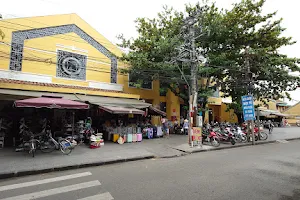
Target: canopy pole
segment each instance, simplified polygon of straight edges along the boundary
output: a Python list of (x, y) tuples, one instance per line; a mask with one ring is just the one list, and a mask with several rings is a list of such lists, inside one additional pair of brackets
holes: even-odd
[(73, 140), (74, 133), (75, 119), (75, 113), (76, 112), (72, 111), (72, 138)]

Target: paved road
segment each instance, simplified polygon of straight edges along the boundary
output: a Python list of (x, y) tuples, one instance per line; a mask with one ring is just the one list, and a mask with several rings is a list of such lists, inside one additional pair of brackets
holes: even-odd
[[(269, 139), (272, 140), (282, 139), (299, 138), (300, 136), (300, 127), (284, 127), (286, 128), (275, 127), (272, 134), (269, 135)], [(267, 129), (266, 132), (268, 132)]]
[(190, 199), (215, 200), (300, 200), (300, 156), (299, 151), (300, 141), (292, 141), (287, 143), (278, 143), (224, 150), (193, 154), (182, 157), (167, 159), (155, 159), (89, 168), (32, 176), (7, 180), (0, 180), (0, 200), (19, 200), (40, 199), (44, 200), (57, 199), (72, 200), (77, 199), (90, 200), (109, 200), (113, 199), (128, 200), (175, 200)]

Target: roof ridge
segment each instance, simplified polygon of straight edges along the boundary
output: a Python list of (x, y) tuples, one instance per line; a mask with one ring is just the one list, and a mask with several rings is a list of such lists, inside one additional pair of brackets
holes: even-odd
[(300, 104), (300, 101), (297, 103), (285, 110), (282, 112), (284, 113), (289, 110), (293, 108), (299, 104)]

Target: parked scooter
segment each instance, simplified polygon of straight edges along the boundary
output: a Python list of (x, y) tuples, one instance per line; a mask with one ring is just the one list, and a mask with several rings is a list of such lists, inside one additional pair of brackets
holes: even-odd
[(234, 134), (235, 138), (236, 141), (239, 142), (247, 142), (247, 136), (245, 132), (243, 131), (242, 131), (241, 127), (235, 127), (237, 128), (233, 128), (231, 129)]
[(219, 138), (218, 138), (216, 133), (211, 129), (210, 130), (204, 129), (203, 128), (202, 135), (202, 144), (205, 140), (205, 142), (209, 142), (212, 146), (216, 147), (220, 146), (220, 142)]
[(228, 128), (227, 130), (223, 130), (220, 128), (214, 128), (213, 130), (217, 135), (217, 137), (221, 140), (219, 141), (229, 142), (233, 145), (237, 144), (236, 143), (234, 136), (234, 134), (230, 131), (230, 127), (228, 132)]

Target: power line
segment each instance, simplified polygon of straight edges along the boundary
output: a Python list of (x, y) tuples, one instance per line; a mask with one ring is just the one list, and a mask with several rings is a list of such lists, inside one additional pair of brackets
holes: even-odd
[[(5, 20), (1, 20), (0, 22), (2, 22), (6, 23), (20, 26), (33, 29), (39, 29), (39, 28), (31, 26), (26, 25), (13, 22), (10, 22)], [(44, 25), (48, 26), (46, 27), (39, 27), (42, 28), (53, 27), (53, 25), (46, 24), (42, 23), (32, 20), (31, 20), (24, 18), (20, 18), (22, 19), (38, 23)], [(114, 48), (116, 48), (116, 46), (114, 44), (106, 42), (102, 42), (100, 43), (106, 44)], [(57, 35), (55, 36), (48, 36), (50, 37), (54, 37), (63, 39), (68, 40), (70, 39), (68, 39)], [(84, 42), (77, 40), (71, 40), (69, 41), (74, 41), (83, 43), (87, 43), (85, 40)], [(79, 39), (75, 36), (69, 35), (65, 37), (71, 37), (77, 39)], [(98, 40), (104, 40), (99, 38), (94, 37), (93, 38), (93, 39)], [(23, 30), (17, 30), (20, 31), (25, 31)], [(51, 33), (55, 33), (55, 34), (57, 33), (53, 32)], [(50, 30), (49, 32), (51, 32)]]

